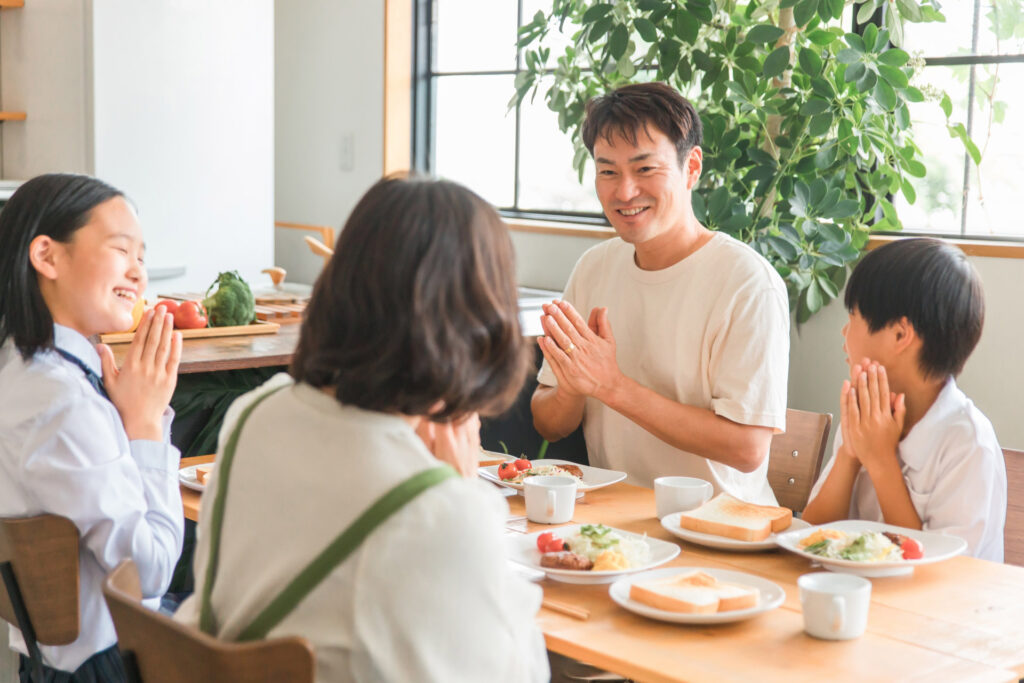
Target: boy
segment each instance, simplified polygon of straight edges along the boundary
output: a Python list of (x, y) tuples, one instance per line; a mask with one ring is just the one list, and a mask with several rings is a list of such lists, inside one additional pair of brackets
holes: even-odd
[(835, 440), (835, 454), (816, 484), (802, 518), (814, 525), (847, 518), (874, 520), (908, 528), (947, 532), (966, 539), (970, 556), (1002, 562), (1007, 488), (1003, 456), (990, 422), (956, 386), (955, 380), (980, 337), (984, 315), (983, 291), (978, 276), (961, 251), (935, 239), (902, 239), (868, 253), (852, 272), (844, 297), (850, 320), (843, 330), (851, 380), (844, 381), (841, 397), (841, 429)]

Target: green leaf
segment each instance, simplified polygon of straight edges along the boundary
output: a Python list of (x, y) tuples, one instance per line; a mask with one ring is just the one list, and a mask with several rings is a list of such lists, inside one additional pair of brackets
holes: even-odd
[(832, 113), (826, 112), (812, 117), (808, 125), (808, 133), (814, 137), (819, 137), (825, 135), (831, 128), (833, 121)]
[(906, 88), (909, 84), (908, 77), (901, 69), (883, 64), (878, 64), (877, 67), (879, 75), (883, 79), (894, 88)]
[(824, 303), (823, 294), (816, 278), (811, 282), (806, 292), (806, 305), (808, 310), (812, 315), (820, 310)]
[(949, 128), (951, 136), (959, 137), (964, 145), (969, 154), (976, 165), (980, 163), (981, 159), (981, 154), (974, 142), (970, 138), (966, 131), (963, 124), (959, 123)]
[(897, 12), (885, 12), (885, 27), (890, 35), (890, 41), (897, 47), (902, 47), (904, 37), (902, 21)]
[(794, 260), (798, 254), (798, 250), (796, 246), (781, 236), (767, 235), (765, 239), (775, 252), (783, 259), (788, 262)]
[(862, 35), (863, 41), (866, 47), (865, 52), (871, 52), (873, 47), (876, 45), (879, 33), (877, 24), (869, 23), (864, 27)]
[(638, 17), (634, 19), (634, 25), (641, 38), (649, 43), (655, 43), (657, 40), (657, 31), (655, 26), (649, 19), (642, 17)]
[(665, 5), (659, 0), (638, 0), (637, 5), (640, 10), (650, 12), (656, 11), (663, 8)]
[(901, 15), (911, 22), (921, 22), (924, 18), (920, 8), (915, 0), (896, 0), (896, 4), (899, 9)]
[(942, 97), (940, 101), (940, 106), (946, 117), (949, 118), (952, 112), (952, 106), (951, 101), (948, 94), (943, 93)]
[(802, 70), (810, 76), (818, 76), (821, 72), (823, 65), (821, 58), (815, 51), (807, 48), (802, 48), (798, 54), (798, 62)]
[(790, 52), (789, 47), (784, 45), (779, 47), (774, 50), (765, 58), (763, 70), (764, 76), (770, 78), (778, 76), (784, 72), (789, 65)]
[(822, 290), (828, 300), (837, 298), (839, 294), (839, 290), (831, 280), (825, 275), (819, 272), (815, 277), (816, 282)]
[(812, 97), (801, 106), (799, 112), (800, 116), (813, 116), (826, 111), (829, 107), (829, 102), (823, 99)]
[(891, 86), (885, 80), (878, 80), (875, 85), (873, 93), (876, 101), (884, 110), (889, 111), (895, 108), (898, 101), (897, 95)]
[(680, 59), (681, 47), (678, 42), (662, 40), (659, 45), (659, 65), (663, 72), (668, 74), (674, 71)]
[(860, 80), (864, 75), (866, 71), (866, 67), (864, 63), (858, 61), (847, 66), (844, 73), (844, 77), (847, 82), (854, 82)]
[(811, 41), (814, 44), (820, 46), (827, 46), (837, 39), (836, 35), (828, 31), (820, 29), (814, 29), (806, 34), (807, 39)]
[(904, 179), (901, 183), (901, 189), (909, 204), (914, 204), (916, 200), (916, 192), (911, 183), (908, 179)]
[(865, 70), (864, 74), (857, 80), (856, 85), (860, 92), (866, 92), (876, 86), (877, 78), (874, 72), (870, 70)]
[(624, 55), (628, 45), (629, 31), (625, 25), (619, 24), (613, 30), (609, 38), (608, 45), (608, 49), (612, 59), (618, 61)]
[(820, 148), (815, 155), (814, 160), (815, 167), (820, 170), (826, 170), (834, 164), (837, 158), (838, 152), (838, 148), (834, 139)]
[(783, 30), (772, 24), (758, 24), (752, 28), (747, 32), (745, 40), (752, 43), (759, 44), (773, 43), (779, 39), (784, 34)]
[(920, 161), (914, 160), (909, 160), (904, 167), (909, 174), (917, 178), (923, 178), (926, 174), (926, 167)]
[(909, 86), (901, 90), (904, 97), (908, 102), (917, 103), (925, 101), (923, 94), (917, 87)]
[(632, 78), (636, 73), (637, 69), (628, 55), (623, 57), (615, 64), (620, 76), (626, 79)]
[(870, 21), (871, 17), (878, 8), (880, 3), (876, 0), (866, 0), (861, 6), (856, 15), (856, 22), (861, 25), (863, 25)]
[(682, 40), (684, 44), (693, 44), (697, 39), (700, 27), (700, 21), (692, 14), (685, 10), (678, 10), (673, 13), (673, 29), (676, 35)]
[(841, 63), (848, 64), (861, 63), (862, 53), (852, 48), (845, 48), (836, 55), (836, 60)]
[(607, 15), (613, 8), (613, 4), (599, 3), (592, 6), (584, 12), (581, 22), (584, 25), (593, 23)]
[(818, 0), (800, 0), (794, 7), (793, 14), (794, 20), (797, 26), (804, 26), (817, 14), (818, 8)]
[(843, 199), (836, 203), (829, 212), (827, 217), (835, 219), (847, 218), (855, 215), (860, 209), (860, 203), (852, 199)]
[(603, 17), (592, 24), (588, 35), (587, 40), (590, 44), (594, 44), (610, 30), (614, 24), (614, 19), (611, 17)]
[(900, 67), (905, 65), (909, 60), (909, 55), (903, 49), (893, 48), (883, 52), (878, 56), (878, 60), (880, 63), (895, 67)]
[(846, 33), (845, 38), (848, 45), (855, 50), (861, 53), (867, 52), (863, 38), (859, 35), (852, 33)]

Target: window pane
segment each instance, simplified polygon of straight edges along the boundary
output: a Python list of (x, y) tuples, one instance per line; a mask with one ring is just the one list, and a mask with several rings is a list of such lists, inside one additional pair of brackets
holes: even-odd
[[(554, 66), (557, 62), (557, 58), (563, 55), (566, 47), (573, 44), (572, 35), (578, 30), (578, 26), (567, 21), (563, 26), (563, 31), (559, 31), (557, 25), (543, 38), (543, 46), (551, 48), (548, 66)], [(522, 20), (524, 24), (529, 23), (538, 11), (543, 11), (546, 15), (551, 13), (553, 4), (551, 0), (523, 0), (523, 9)], [(535, 49), (539, 43), (535, 42), (528, 47)]]
[[(949, 136), (944, 116), (937, 102), (927, 101), (909, 105), (913, 123), (914, 139), (922, 154), (927, 176), (920, 179), (912, 178), (911, 182), (917, 195), (915, 204), (910, 205), (900, 193), (894, 202), (906, 230), (921, 232), (959, 234), (961, 226), (964, 150), (962, 142)], [(926, 67), (915, 85), (929, 84), (949, 93), (953, 107), (952, 120), (966, 124), (967, 76), (969, 67), (939, 67)]]
[(911, 53), (919, 51), (926, 57), (934, 57), (970, 54), (973, 28), (974, 4), (973, 0), (961, 0), (954, 2), (943, 2), (941, 11), (946, 18), (946, 22), (904, 23), (904, 49)]
[(539, 209), (558, 211), (602, 213), (594, 189), (594, 164), (588, 159), (582, 185), (572, 165), (574, 150), (568, 133), (563, 133), (558, 129), (557, 114), (547, 107), (541, 91), (531, 105), (528, 99), (522, 106), (520, 137), (520, 193), (519, 208), (526, 210)]
[(994, 91), (994, 108), (989, 107), (988, 93), (997, 70), (995, 65), (977, 66), (976, 73), (979, 93), (976, 101), (973, 139), (982, 152), (982, 164), (971, 171), (968, 198), (967, 233), (977, 235), (1003, 235), (1024, 236), (1024, 219), (1020, 207), (1021, 180), (1024, 176), (1024, 147), (1021, 143), (1021, 131), (1024, 127), (1024, 90), (1020, 87), (1024, 80), (1024, 64), (1003, 64), (998, 66), (998, 78)]
[(517, 0), (436, 0), (436, 23), (434, 27), (435, 71), (476, 71), (513, 70), (516, 64)]
[(514, 76), (460, 76), (438, 77), (434, 80), (436, 96), (435, 155), (434, 171), (437, 175), (465, 184), (495, 206), (508, 208), (513, 202), (515, 163), (514, 159), (515, 127), (514, 113), (506, 113), (506, 106), (513, 88)]

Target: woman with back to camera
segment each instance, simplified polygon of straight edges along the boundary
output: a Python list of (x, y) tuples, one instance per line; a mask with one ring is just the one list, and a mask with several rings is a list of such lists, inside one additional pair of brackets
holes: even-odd
[[(529, 370), (529, 354), (519, 326), (512, 251), (506, 229), (493, 209), (466, 188), (440, 180), (385, 178), (372, 187), (355, 208), (341, 234), (335, 254), (314, 286), (291, 369), (235, 402), (226, 417), (200, 517), (195, 592), (176, 616), (228, 641), (299, 635), (309, 638), (317, 653), (317, 681), (539, 681), (549, 676), (543, 640), (534, 623), (541, 590), (510, 574), (501, 537), (508, 506), (494, 488), (475, 478), (479, 446), (479, 413), (492, 414), (509, 407)], [(319, 555), (315, 570), (302, 574)], [(367, 523), (353, 532), (357, 517)]]

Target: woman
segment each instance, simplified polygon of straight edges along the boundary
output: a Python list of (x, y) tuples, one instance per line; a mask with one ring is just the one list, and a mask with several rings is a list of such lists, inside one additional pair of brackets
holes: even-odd
[[(143, 594), (156, 599), (166, 591), (181, 549), (183, 526), (177, 471), (180, 452), (168, 443), (171, 414), (168, 404), (175, 386), (181, 349), (181, 334), (173, 332), (170, 314), (146, 312), (122, 367), (116, 369), (110, 348), (90, 341), (97, 334), (130, 328), (135, 300), (143, 295), (147, 285), (142, 234), (135, 211), (118, 190), (92, 177), (50, 173), (24, 183), (0, 212), (0, 517), (23, 517), (48, 513), (69, 518), (79, 530), (80, 629), (78, 639), (65, 646), (40, 646), (46, 680), (67, 683), (124, 680), (114, 627), (100, 589), (105, 575), (127, 558), (138, 565)], [(27, 653), (20, 631), (11, 627), (11, 648)], [(29, 681), (27, 659), (21, 656), (21, 681)]]
[[(496, 413), (510, 406), (528, 370), (528, 352), (519, 328), (511, 244), (495, 211), (470, 191), (449, 182), (390, 178), (378, 182), (358, 203), (342, 232), (335, 254), (316, 283), (289, 376), (280, 375), (234, 404), (225, 420), (218, 457), (200, 517), (196, 592), (176, 617), (232, 641), (300, 634), (314, 643), (319, 681), (546, 680), (548, 673), (542, 638), (533, 622), (541, 597), (539, 589), (515, 578), (507, 568), (501, 534), (508, 507), (494, 489), (475, 478), (479, 447), (479, 413)], [(378, 524), (365, 534), (353, 534), (351, 524), (361, 516)], [(312, 577), (302, 574), (327, 547)], [(394, 503), (382, 513), (381, 500)]]

